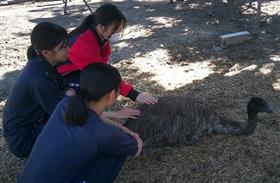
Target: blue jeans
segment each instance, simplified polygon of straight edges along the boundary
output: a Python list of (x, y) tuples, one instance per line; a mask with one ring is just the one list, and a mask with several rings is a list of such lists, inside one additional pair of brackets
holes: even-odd
[(29, 156), (34, 145), (38, 136), (42, 130), (45, 124), (45, 122), (37, 125), (32, 128), (29, 129), (31, 130), (25, 130), (21, 132), (23, 133), (17, 133), (19, 134), (9, 136), (5, 136), (5, 139), (9, 149), (13, 154), (19, 158), (25, 159)]
[(86, 174), (81, 175), (76, 182), (79, 183), (111, 183), (115, 180), (119, 173), (126, 159), (126, 156), (118, 156), (108, 155), (104, 155), (95, 161), (91, 167), (84, 173)]

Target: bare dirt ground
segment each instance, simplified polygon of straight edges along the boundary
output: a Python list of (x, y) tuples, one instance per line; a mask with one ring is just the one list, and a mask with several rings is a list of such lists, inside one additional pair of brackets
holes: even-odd
[[(122, 40), (114, 46), (111, 62), (121, 71), (123, 77), (132, 83), (138, 90), (146, 91), (158, 96), (163, 95), (189, 95), (216, 106), (218, 111), (223, 115), (234, 120), (246, 121), (246, 102), (253, 96), (260, 96), (266, 99), (274, 109), (275, 113), (271, 115), (260, 115), (260, 121), (256, 131), (253, 135), (240, 137), (219, 135), (206, 137), (197, 145), (161, 149), (137, 158), (129, 158), (116, 182), (191, 182), (195, 183), (208, 182), (262, 182), (275, 183), (280, 182), (280, 139), (279, 104), (280, 76), (279, 72), (280, 64), (280, 1), (267, 1), (263, 3), (262, 19), (259, 31), (254, 31), (254, 8), (239, 14), (235, 13), (232, 21), (229, 15), (230, 7), (226, 6), (214, 10), (214, 15), (209, 15), (209, 4), (198, 0), (192, 0), (171, 5), (166, 1), (119, 1), (113, 3), (119, 7), (127, 17), (129, 23)], [(29, 38), (30, 32), (37, 23), (43, 21), (50, 21), (61, 25), (70, 30), (77, 26), (89, 12), (81, 2), (77, 0), (69, 3), (69, 9), (70, 15), (63, 16), (63, 6), (60, 1), (29, 3), (25, 3), (0, 7), (0, 68), (0, 120), (2, 115), (2, 109), (8, 94), (18, 74), (26, 62), (26, 50), (30, 43)], [(10, 154), (2, 137), (0, 149), (0, 183), (6, 183), (14, 182), (24, 163)], [(220, 49), (219, 35), (244, 30), (257, 33), (252, 40), (238, 45), (231, 46), (225, 49)], [(121, 100), (115, 108), (133, 106), (128, 100)], [(99, 1), (89, 3), (94, 9), (100, 5)]]

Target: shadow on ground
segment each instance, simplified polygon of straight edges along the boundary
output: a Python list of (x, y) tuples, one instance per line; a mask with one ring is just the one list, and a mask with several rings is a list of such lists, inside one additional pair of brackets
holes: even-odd
[[(129, 24), (127, 32), (122, 41), (113, 47), (114, 54), (111, 61), (118, 67), (124, 78), (133, 84), (141, 91), (147, 91), (155, 95), (188, 95), (197, 98), (215, 106), (218, 112), (230, 119), (242, 121), (246, 120), (246, 102), (253, 96), (260, 96), (264, 98), (278, 111), (270, 116), (261, 115), (257, 130), (252, 136), (246, 137), (222, 136), (209, 136), (196, 145), (161, 149), (150, 154), (143, 154), (140, 158), (128, 160), (116, 182), (245, 182), (280, 182), (280, 149), (279, 104), (280, 74), (278, 73), (280, 65), (279, 54), (280, 20), (279, 16), (264, 16), (263, 21), (259, 30), (255, 32), (252, 20), (255, 16), (244, 14), (234, 21), (230, 21), (226, 9), (215, 17), (206, 14), (209, 8), (206, 4), (196, 5), (199, 1), (178, 3), (174, 5), (170, 5), (165, 2), (148, 2), (126, 1), (124, 2), (114, 2), (127, 16)], [(165, 50), (168, 56), (163, 63), (173, 67), (187, 66), (197, 62), (199, 66), (206, 61), (212, 66), (212, 72), (202, 79), (194, 79), (189, 83), (173, 90), (168, 90), (153, 79), (155, 73), (141, 71), (134, 65), (135, 58), (148, 55), (160, 49)], [(29, 20), (32, 22), (51, 21), (71, 29), (79, 24), (84, 17), (81, 12), (88, 11), (85, 6), (70, 5), (69, 9), (70, 15), (66, 16), (62, 15), (63, 9), (56, 7), (41, 7), (37, 11), (52, 11), (53, 16), (49, 18), (38, 18)], [(5, 145), (0, 148), (1, 158), (6, 160), (1, 165), (0, 182), (12, 182), (20, 170), (23, 162), (13, 158)], [(231, 46), (225, 49), (219, 48), (220, 44), (218, 37), (223, 33), (246, 30), (256, 33), (252, 40), (239, 45)], [(10, 83), (9, 78), (14, 78), (15, 72), (6, 75), (1, 82)], [(6, 98), (9, 86), (1, 90), (1, 97)], [(122, 101), (118, 107), (134, 105), (126, 101)], [(90, 3), (94, 10), (100, 3)], [(197, 68), (190, 68), (186, 73), (193, 71)], [(151, 54), (151, 58), (157, 57)]]

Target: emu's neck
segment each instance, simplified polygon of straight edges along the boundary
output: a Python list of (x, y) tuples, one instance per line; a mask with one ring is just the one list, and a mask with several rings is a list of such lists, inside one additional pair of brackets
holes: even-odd
[(244, 130), (244, 134), (248, 135), (253, 133), (255, 131), (257, 124), (258, 117), (256, 112), (248, 112), (248, 119), (247, 124)]

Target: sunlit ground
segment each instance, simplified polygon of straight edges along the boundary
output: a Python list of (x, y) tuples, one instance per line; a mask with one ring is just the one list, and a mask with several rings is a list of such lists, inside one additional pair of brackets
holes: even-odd
[(232, 68), (229, 69), (230, 72), (226, 73), (225, 76), (233, 76), (239, 74), (243, 71), (245, 71), (248, 70), (246, 71), (255, 70), (257, 67), (258, 66), (254, 64), (246, 67), (244, 68), (242, 68), (239, 64), (235, 64)]
[(167, 90), (173, 90), (180, 87), (191, 83), (195, 80), (200, 80), (205, 78), (214, 72), (213, 70), (215, 66), (208, 60), (189, 63), (183, 66), (181, 66), (174, 64), (169, 64), (171, 57), (167, 50), (163, 49), (157, 49), (140, 57), (134, 58), (132, 66), (136, 67), (140, 72), (149, 73), (154, 76), (150, 80), (155, 81), (160, 85)]

